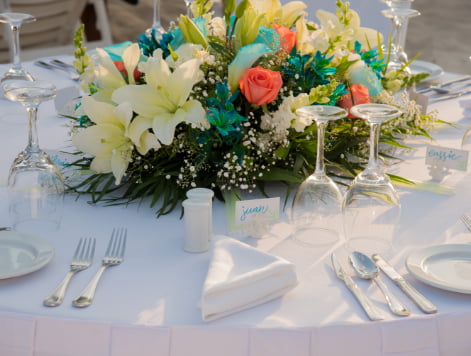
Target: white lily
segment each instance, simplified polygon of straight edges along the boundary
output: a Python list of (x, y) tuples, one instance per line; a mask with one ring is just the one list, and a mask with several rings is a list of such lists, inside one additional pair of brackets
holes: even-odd
[(139, 68), (145, 75), (146, 85), (127, 85), (116, 90), (111, 98), (117, 103), (130, 102), (134, 111), (139, 115), (133, 120), (142, 132), (150, 128), (161, 143), (167, 145), (172, 143), (177, 125), (184, 122), (200, 127), (209, 128), (209, 123), (206, 119), (206, 114), (200, 101), (188, 99), (193, 87), (202, 77), (202, 73), (199, 68), (200, 63), (199, 59), (190, 59), (179, 66), (172, 72), (166, 62), (162, 57), (162, 49), (157, 49), (149, 60), (140, 64)]
[[(96, 49), (98, 56), (98, 64), (95, 69), (94, 83), (98, 91), (92, 95), (99, 101), (112, 103), (111, 97), (113, 92), (117, 89), (128, 84), (119, 71), (107, 52), (102, 49), (98, 48)], [(124, 50), (122, 56), (124, 67), (128, 74), (129, 83), (134, 84), (135, 82), (133, 73), (139, 62), (140, 56), (140, 52), (138, 44), (134, 43)]]
[(82, 105), (84, 113), (96, 124), (78, 132), (72, 139), (73, 144), (81, 151), (87, 154), (94, 156), (90, 168), (97, 173), (108, 173), (112, 172), (116, 179), (116, 185), (120, 184), (129, 164), (133, 150), (135, 145), (142, 155), (152, 148), (157, 149), (160, 147), (157, 140), (150, 132), (141, 131), (139, 127), (132, 122), (133, 112), (129, 103), (123, 103), (117, 106), (107, 103), (98, 101), (91, 97), (87, 96), (82, 99)]
[(279, 0), (250, 0), (252, 7), (260, 14), (264, 14), (263, 25), (270, 25), (274, 23), (285, 26), (289, 28), (293, 27), (297, 19), (307, 14), (303, 11), (307, 6), (304, 2), (300, 1), (292, 1), (282, 6)]
[(342, 39), (337, 44), (338, 47), (346, 47), (349, 42), (352, 43), (356, 41), (360, 42), (364, 48), (368, 48), (368, 45), (374, 46), (377, 42), (378, 36), (382, 42), (382, 35), (376, 30), (360, 26), (360, 17), (356, 11), (349, 9), (346, 17), (350, 18), (347, 26), (341, 24), (336, 14), (322, 10), (318, 10), (316, 14), (321, 22), (321, 27), (322, 29), (330, 39)]

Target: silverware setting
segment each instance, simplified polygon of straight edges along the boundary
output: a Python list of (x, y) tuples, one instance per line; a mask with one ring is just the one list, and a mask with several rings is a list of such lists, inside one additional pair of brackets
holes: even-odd
[(415, 303), (423, 312), (428, 314), (435, 313), (438, 311), (437, 307), (424, 296), (419, 292), (408, 282), (388, 263), (378, 254), (374, 254), (372, 257), (373, 261), (375, 261), (378, 267)]
[[(392, 292), (380, 278), (379, 273), (379, 269), (384, 273), (411, 299), (412, 299), (423, 312), (428, 314), (437, 312), (437, 308), (424, 296), (411, 285), (391, 266), (378, 254), (374, 254), (371, 258), (360, 252), (355, 251), (349, 255), (349, 261), (355, 272), (358, 277), (364, 279), (368, 279), (374, 281), (384, 296), (389, 308), (394, 315), (406, 316), (410, 315), (410, 311)], [(345, 271), (338, 261), (334, 253), (332, 253), (331, 258), (334, 269), (338, 278), (344, 282), (347, 287), (354, 295), (371, 321), (375, 321), (384, 319), (383, 313), (368, 297)]]
[(417, 90), (417, 93), (419, 93), (423, 94), (429, 91), (439, 90), (437, 91), (439, 91), (447, 88), (455, 84), (461, 83), (464, 82), (471, 81), (471, 76), (469, 75), (465, 75), (443, 82), (444, 83), (430, 85), (425, 88), (424, 88)]
[(374, 281), (379, 288), (383, 294), (392, 313), (402, 316), (406, 316), (410, 315), (410, 311), (408, 309), (390, 290), (385, 283), (381, 280), (378, 268), (372, 259), (366, 255), (358, 251), (354, 251), (349, 257), (349, 260), (355, 272), (360, 278)]
[(107, 267), (121, 264), (123, 262), (126, 245), (127, 230), (124, 228), (115, 228), (112, 232), (107, 248), (100, 267), (93, 278), (80, 294), (79, 296), (72, 301), (73, 306), (78, 307), (88, 307), (93, 301), (98, 283), (104, 271)]
[(63, 302), (66, 291), (70, 281), (73, 275), (77, 272), (88, 268), (92, 263), (95, 247), (96, 242), (94, 238), (81, 238), (77, 246), (70, 265), (70, 270), (62, 281), (52, 293), (51, 295), (44, 299), (43, 303), (45, 306), (54, 307), (59, 306)]
[(344, 282), (347, 287), (352, 293), (356, 298), (364, 310), (367, 315), (372, 321), (376, 321), (383, 320), (384, 318), (382, 311), (376, 306), (358, 286), (353, 280), (345, 271), (338, 261), (334, 253), (332, 253), (331, 258), (334, 269), (338, 278)]
[(471, 85), (471, 75), (465, 75), (447, 81), (442, 83), (428, 86), (428, 87), (417, 90), (416, 92), (421, 94), (430, 96), (429, 103), (455, 98), (469, 94), (471, 94), (471, 88), (468, 87)]
[(60, 70), (66, 72), (72, 80), (77, 81), (80, 79), (80, 76), (72, 65), (66, 63), (56, 59), (53, 59), (52, 61), (46, 62), (42, 60), (38, 60), (33, 63), (36, 65), (47, 69), (56, 70)]

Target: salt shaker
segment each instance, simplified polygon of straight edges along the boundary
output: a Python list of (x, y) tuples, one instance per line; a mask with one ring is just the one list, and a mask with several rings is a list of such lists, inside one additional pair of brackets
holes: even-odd
[(211, 214), (210, 208), (210, 204), (206, 201), (195, 199), (185, 199), (182, 204), (184, 209), (184, 228), (185, 232), (183, 249), (188, 252), (197, 253), (206, 251), (209, 247), (210, 227), (209, 222)]
[(188, 190), (186, 194), (189, 199), (192, 199), (204, 201), (208, 202), (209, 204), (210, 215), (208, 223), (209, 225), (209, 239), (211, 239), (212, 235), (212, 201), (214, 194), (214, 193), (211, 189), (203, 188), (194, 188), (189, 190)]

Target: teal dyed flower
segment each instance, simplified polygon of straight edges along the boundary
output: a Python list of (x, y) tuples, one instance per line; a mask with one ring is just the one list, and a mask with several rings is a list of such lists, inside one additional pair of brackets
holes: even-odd
[(382, 58), (379, 58), (378, 50), (373, 50), (365, 51), (367, 50), (362, 50), (362, 46), (360, 42), (356, 41), (354, 47), (354, 52), (360, 55), (361, 59), (371, 68), (378, 78), (381, 78), (384, 68), (386, 64)]
[(229, 139), (231, 141), (240, 139), (242, 135), (242, 123), (247, 121), (248, 119), (240, 114), (236, 111), (233, 103), (239, 95), (239, 91), (238, 91), (230, 97), (228, 89), (226, 85), (219, 82), (216, 86), (216, 97), (206, 99), (206, 103), (208, 106), (207, 119), (211, 125), (213, 127), (218, 131), (220, 135), (224, 137), (231, 136)]
[(160, 42), (156, 41), (155, 29), (152, 29), (150, 37), (145, 33), (140, 35), (137, 40), (139, 47), (142, 51), (143, 55), (149, 57), (153, 54), (156, 49), (161, 48), (165, 59), (170, 53), (168, 46), (171, 42), (175, 42), (175, 30), (168, 33), (164, 33)]

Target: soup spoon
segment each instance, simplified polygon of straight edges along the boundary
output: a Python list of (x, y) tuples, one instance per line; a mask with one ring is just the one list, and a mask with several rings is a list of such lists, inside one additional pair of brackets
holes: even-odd
[(349, 257), (349, 260), (355, 272), (359, 277), (363, 279), (367, 279), (375, 281), (385, 297), (385, 298), (390, 309), (393, 313), (397, 315), (406, 316), (410, 315), (410, 312), (401, 302), (396, 296), (392, 294), (387, 285), (382, 282), (379, 276), (379, 272), (378, 268), (372, 259), (366, 255), (357, 251), (353, 251)]

